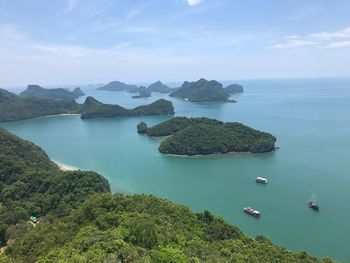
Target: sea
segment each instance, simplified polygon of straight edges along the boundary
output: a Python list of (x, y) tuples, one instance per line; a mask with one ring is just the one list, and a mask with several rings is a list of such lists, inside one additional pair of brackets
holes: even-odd
[[(239, 122), (272, 134), (277, 137), (278, 150), (269, 153), (257, 154), (241, 153), (200, 157), (184, 157), (163, 155), (157, 151), (161, 140), (137, 134), (136, 125), (143, 120), (150, 126), (166, 120), (172, 116), (129, 117), (83, 120), (77, 115), (52, 116), (5, 123), (0, 122), (0, 126), (40, 146), (52, 160), (78, 169), (97, 171), (108, 179), (114, 192), (129, 194), (150, 194), (188, 206), (196, 213), (207, 209), (237, 226), (250, 236), (264, 235), (279, 245), (296, 252), (305, 251), (316, 257), (330, 257), (343, 262), (350, 262), (350, 78), (311, 78), (307, 79), (279, 79), (223, 81), (224, 84), (236, 83), (243, 84), (244, 92), (231, 96), (238, 103), (195, 103), (171, 97), (167, 94), (153, 93), (150, 98), (133, 99), (131, 93), (96, 90), (97, 85), (79, 85), (87, 96), (92, 96), (105, 103), (116, 104), (129, 108), (150, 103), (161, 98), (173, 101), (177, 116), (198, 117), (207, 117), (229, 122)], [(317, 212), (306, 206), (311, 195), (316, 196), (321, 211)], [(249, 206), (262, 212), (261, 218), (254, 218), (244, 213), (243, 208)], [(257, 184), (255, 180), (258, 176), (268, 178), (268, 185)], [(8, 89), (17, 93), (26, 87)], [(78, 99), (79, 104), (84, 102), (86, 96)], [(77, 85), (64, 86), (72, 89)]]

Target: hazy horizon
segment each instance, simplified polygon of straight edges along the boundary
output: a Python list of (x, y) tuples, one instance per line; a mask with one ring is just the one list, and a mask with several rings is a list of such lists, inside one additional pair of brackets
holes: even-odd
[(198, 79), (202, 77), (209, 79), (254, 79), (309, 78), (348, 76), (350, 56), (350, 22), (348, 18), (350, 11), (350, 2), (342, 0), (336, 2), (311, 0), (306, 2), (301, 0), (277, 2), (272, 0), (243, 2), (223, 0), (171, 0), (165, 1), (155, 0), (130, 2), (106, 0), (97, 1), (89, 0), (85, 1), (77, 0), (56, 1), (39, 0), (34, 2), (12, 1), (0, 1), (0, 39), (1, 75), (0, 86), (19, 86), (35, 83), (42, 85), (66, 85), (70, 83), (103, 83), (115, 80), (133, 83), (149, 83), (160, 79), (164, 82), (169, 82)]

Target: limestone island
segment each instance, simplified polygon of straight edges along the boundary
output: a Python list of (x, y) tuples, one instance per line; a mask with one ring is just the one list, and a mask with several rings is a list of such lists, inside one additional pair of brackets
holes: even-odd
[(103, 104), (92, 97), (87, 97), (84, 104), (79, 104), (73, 100), (59, 99), (47, 99), (34, 97), (20, 96), (10, 92), (4, 89), (0, 89), (0, 122), (12, 121), (28, 119), (43, 116), (63, 114), (81, 114), (81, 118), (85, 119), (94, 118), (106, 118), (122, 116), (133, 116), (156, 115), (165, 115), (174, 114), (174, 108), (172, 102), (162, 99), (156, 101), (150, 104), (139, 106), (133, 109), (126, 109), (118, 105)]
[(133, 85), (127, 84), (123, 82), (117, 81), (112, 81), (106, 85), (102, 86), (96, 89), (100, 90), (117, 91), (128, 91), (137, 90), (138, 88), (138, 86), (137, 85)]
[(85, 95), (83, 91), (78, 87), (71, 91), (61, 88), (50, 89), (42, 88), (41, 86), (37, 85), (28, 85), (27, 89), (19, 94), (22, 97), (31, 97), (45, 99), (58, 99), (73, 100)]
[[(237, 86), (230, 85), (224, 89), (222, 84), (218, 81), (214, 80), (209, 81), (203, 78), (195, 82), (191, 82), (185, 81), (181, 87), (175, 89), (171, 92), (169, 96), (174, 97), (182, 98), (189, 101), (194, 102), (235, 102), (234, 100), (230, 100), (229, 98), (232, 92), (233, 87), (236, 91), (238, 89)], [(237, 84), (232, 85), (237, 85), (243, 87)]]
[(224, 88), (225, 92), (229, 94), (238, 93), (240, 93), (244, 91), (243, 88), (243, 86), (238, 84), (231, 84)]
[(158, 115), (174, 115), (174, 108), (172, 102), (168, 101), (169, 100), (160, 99), (150, 104), (146, 105), (139, 106), (133, 109), (127, 109), (117, 105), (104, 104), (98, 101), (92, 97), (87, 97), (86, 101), (82, 106), (79, 111), (82, 119), (101, 118), (108, 118), (124, 116), (135, 116)]
[(171, 91), (171, 88), (164, 84), (160, 81), (158, 81), (154, 83), (148, 86), (150, 87), (146, 88), (151, 92), (168, 93), (172, 92)]
[(146, 98), (151, 96), (151, 90), (150, 92), (147, 88), (146, 90), (146, 87), (140, 86), (138, 92), (140, 94), (132, 96), (132, 98)]
[(274, 151), (275, 147), (276, 138), (272, 135), (268, 133), (259, 131), (237, 122), (224, 122), (213, 119), (205, 118), (175, 117), (151, 127), (147, 127), (147, 123), (141, 122), (137, 127), (138, 133), (147, 135), (152, 137), (169, 136), (162, 141), (158, 149), (162, 153), (167, 154), (184, 155), (191, 156), (198, 155), (221, 154), (232, 152), (240, 152), (261, 153)]

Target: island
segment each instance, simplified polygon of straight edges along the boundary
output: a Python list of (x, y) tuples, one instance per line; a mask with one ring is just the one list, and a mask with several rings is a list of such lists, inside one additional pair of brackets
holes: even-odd
[(236, 93), (240, 93), (244, 91), (243, 88), (243, 86), (238, 84), (231, 84), (224, 88), (225, 92), (229, 94)]
[(31, 97), (45, 99), (56, 99), (73, 100), (85, 95), (82, 90), (78, 87), (71, 91), (61, 88), (47, 89), (42, 87), (38, 85), (28, 85), (27, 89), (19, 94), (22, 97)]
[(149, 86), (147, 89), (152, 92), (166, 93), (170, 93), (171, 92), (171, 88), (164, 84), (160, 81), (158, 81), (150, 85)]
[(80, 107), (78, 103), (73, 100), (55, 99), (46, 99), (34, 97), (26, 96), (20, 96), (3, 89), (0, 89), (0, 121), (11, 121), (20, 120), (38, 117), (42, 116), (62, 114), (67, 113), (77, 113)]
[(108, 118), (124, 116), (136, 116), (159, 115), (174, 115), (174, 108), (172, 102), (164, 99), (160, 99), (150, 104), (146, 105), (139, 106), (133, 109), (127, 109), (117, 105), (104, 104), (100, 102), (92, 97), (87, 97), (85, 102), (79, 111), (82, 119), (103, 118)]
[(185, 81), (182, 86), (170, 93), (170, 97), (178, 97), (193, 102), (229, 102), (229, 95), (225, 91), (222, 84), (217, 81), (213, 80), (209, 81), (203, 78), (195, 82), (189, 82)]
[(147, 88), (146, 90), (146, 87), (140, 86), (142, 87), (139, 87), (138, 91), (139, 95), (135, 95), (131, 97), (133, 98), (146, 98), (151, 96), (151, 90), (150, 92)]
[(133, 85), (127, 84), (123, 82), (117, 81), (113, 81), (105, 85), (102, 86), (96, 89), (100, 90), (115, 91), (129, 91), (134, 92), (136, 89), (136, 93), (139, 87), (137, 85)]
[(272, 135), (268, 133), (259, 131), (237, 122), (222, 122), (214, 119), (204, 118), (175, 117), (149, 128), (145, 123), (140, 123), (137, 128), (139, 133), (154, 137), (165, 136), (170, 136), (162, 141), (158, 149), (162, 153), (167, 154), (184, 155), (191, 156), (196, 155), (223, 154), (233, 152), (240, 152), (261, 153), (274, 151), (275, 147), (276, 138)]
[[(246, 235), (237, 227), (226, 222), (222, 217), (218, 217), (206, 210), (202, 212), (194, 212), (184, 205), (179, 205), (165, 199), (146, 194), (126, 195), (119, 193), (112, 194), (107, 180), (102, 176), (94, 172), (76, 171), (62, 171), (56, 164), (52, 162), (44, 151), (32, 143), (0, 129), (0, 173), (1, 177), (0, 198), (0, 246), (1, 250), (0, 261), (4, 263), (19, 262), (172, 262), (277, 262), (286, 263), (290, 262), (333, 263), (331, 259), (318, 259), (309, 255), (305, 252), (294, 253), (275, 245), (267, 238), (263, 236), (252, 238)], [(118, 177), (118, 166), (114, 172)]]
[(15, 94), (3, 89), (0, 89), (0, 122), (12, 121), (28, 119), (43, 116), (63, 114), (80, 114), (82, 119), (99, 118), (107, 118), (123, 116), (163, 115), (170, 115), (174, 114), (174, 108), (172, 102), (162, 99), (156, 101), (147, 105), (142, 105), (132, 109), (126, 109), (118, 105), (105, 104), (96, 100), (92, 96), (87, 97), (83, 104), (79, 104), (73, 100), (57, 99), (45, 99), (33, 97), (21, 96)]

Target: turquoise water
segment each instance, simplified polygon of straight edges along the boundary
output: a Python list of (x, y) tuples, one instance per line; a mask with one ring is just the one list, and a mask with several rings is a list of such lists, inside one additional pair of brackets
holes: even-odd
[[(150, 98), (142, 99), (131, 99), (131, 94), (119, 92), (98, 91), (82, 87), (84, 91), (102, 101), (129, 107), (152, 102), (157, 98), (164, 97), (173, 101), (177, 116), (205, 116), (226, 121), (238, 121), (258, 129), (270, 132), (278, 138), (277, 143), (280, 149), (272, 153), (256, 155), (248, 154), (235, 154), (222, 157), (208, 157), (192, 158), (165, 156), (158, 153), (159, 139), (147, 138), (136, 133), (136, 125), (142, 120), (150, 124), (158, 123), (170, 117), (145, 117), (119, 118), (100, 120), (82, 120), (77, 116), (57, 116), (0, 124), (8, 130), (41, 146), (51, 158), (60, 162), (86, 170), (95, 170), (107, 177), (114, 191), (121, 191), (129, 193), (151, 193), (191, 207), (194, 211), (210, 210), (236, 225), (249, 235), (254, 236), (264, 234), (278, 244), (294, 251), (305, 250), (313, 255), (321, 257), (329, 256), (350, 263), (350, 212), (349, 208), (350, 196), (350, 156), (348, 152), (350, 146), (350, 79), (337, 79), (262, 80), (240, 81), (245, 87), (245, 92), (234, 97), (239, 103), (199, 104), (168, 98), (167, 95), (155, 94)], [(307, 207), (306, 202), (311, 194), (316, 194), (320, 207), (320, 212), (316, 213)], [(242, 210), (247, 205), (262, 211), (262, 218), (258, 219), (245, 215)], [(268, 177), (270, 183), (266, 185), (256, 184), (254, 180), (258, 176)]]

